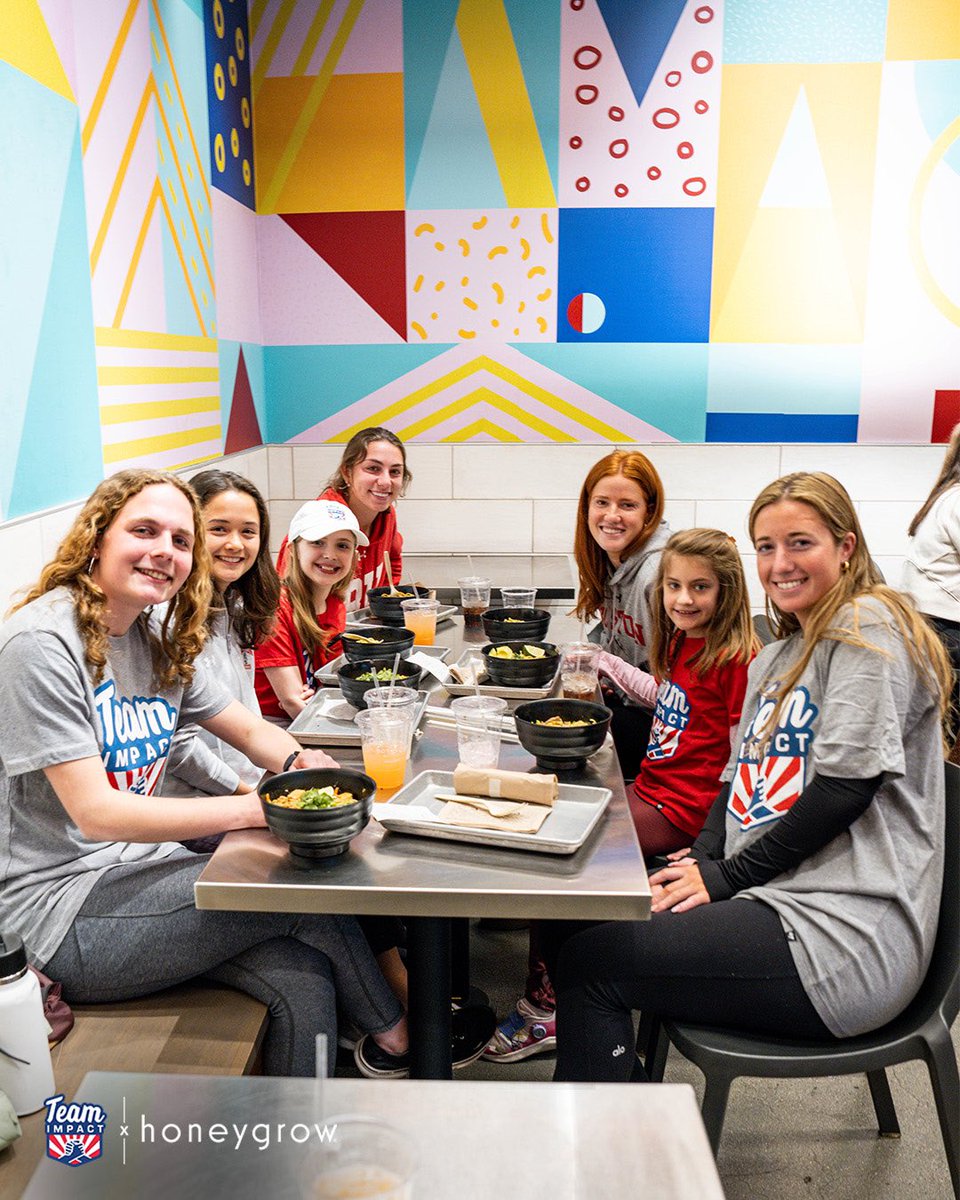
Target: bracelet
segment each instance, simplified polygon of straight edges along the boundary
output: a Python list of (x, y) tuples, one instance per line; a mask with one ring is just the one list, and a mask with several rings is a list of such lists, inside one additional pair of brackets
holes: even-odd
[(288, 756), (284, 762), (282, 769), (283, 773), (289, 771), (292, 765), (299, 755), (300, 751), (298, 748)]

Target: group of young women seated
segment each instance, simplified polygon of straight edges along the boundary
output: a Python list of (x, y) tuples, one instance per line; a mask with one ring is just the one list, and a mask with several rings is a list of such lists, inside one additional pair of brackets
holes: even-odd
[[(575, 535), (580, 617), (596, 619), (603, 684), (643, 852), (666, 856), (651, 876), (654, 916), (649, 922), (534, 926), (527, 992), (488, 1046), (487, 1058), (506, 1062), (557, 1044), (557, 1078), (612, 1081), (632, 1077), (632, 1010), (779, 1034), (845, 1037), (880, 1026), (907, 1005), (923, 979), (934, 940), (943, 863), (943, 734), (955, 680), (940, 637), (906, 597), (883, 583), (869, 555), (853, 504), (839, 481), (823, 473), (790, 474), (764, 488), (750, 511), (749, 532), (777, 641), (759, 650), (736, 541), (721, 529), (670, 531), (663, 519), (664, 490), (653, 464), (638, 451), (614, 451), (595, 464), (581, 490)], [(349, 607), (363, 606), (370, 587), (400, 579), (402, 547), (394, 505), (410, 478), (403, 446), (387, 429), (370, 429), (351, 438), (329, 487), (295, 514), (275, 572), (270, 556), (268, 510), (254, 485), (229, 471), (204, 471), (190, 482), (149, 469), (121, 471), (96, 488), (51, 561), (0, 630), (0, 927), (21, 933), (35, 965), (62, 982), (66, 999), (85, 1004), (139, 996), (199, 976), (226, 982), (267, 1002), (271, 1011), (264, 1070), (272, 1074), (313, 1074), (315, 1034), (326, 1032), (333, 1067), (338, 1014), (357, 1026), (373, 1055), (395, 1064), (408, 1049), (402, 971), (393, 945), (379, 945), (353, 918), (197, 911), (192, 894), (212, 837), (265, 823), (255, 792), (261, 773), (332, 762), (319, 751), (303, 750), (283, 727), (305, 704)], [(933, 498), (960, 486), (955, 445), (953, 472)]]

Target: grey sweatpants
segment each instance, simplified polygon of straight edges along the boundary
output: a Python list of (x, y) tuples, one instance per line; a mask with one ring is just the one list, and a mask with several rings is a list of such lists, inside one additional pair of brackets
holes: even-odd
[(332, 1073), (336, 1054), (337, 1008), (362, 1030), (376, 1033), (393, 1027), (403, 1014), (401, 1005), (384, 980), (354, 917), (201, 911), (194, 906), (194, 884), (210, 856), (183, 852), (159, 863), (123, 865), (110, 870), (95, 885), (66, 937), (43, 970), (62, 984), (65, 1000), (76, 1003), (99, 1003), (140, 997), (199, 976), (227, 984), (266, 1003), (271, 1013), (264, 1045), (265, 1074), (311, 1076), (315, 1068), (315, 1036), (322, 1032), (328, 1036), (328, 1070)]

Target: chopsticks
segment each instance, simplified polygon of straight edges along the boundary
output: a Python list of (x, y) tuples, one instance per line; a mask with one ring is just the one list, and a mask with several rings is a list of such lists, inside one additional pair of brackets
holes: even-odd
[[(449, 709), (429, 705), (424, 709), (426, 720), (430, 723), (443, 728), (456, 729), (456, 719), (454, 715)], [(508, 714), (500, 718), (501, 734), (501, 740), (507, 742), (519, 742), (515, 729), (515, 723), (513, 717)]]

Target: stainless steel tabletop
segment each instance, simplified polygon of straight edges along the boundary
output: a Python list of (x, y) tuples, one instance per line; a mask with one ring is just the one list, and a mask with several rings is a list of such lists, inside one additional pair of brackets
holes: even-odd
[(338, 1114), (365, 1114), (382, 1119), (411, 1137), (420, 1161), (412, 1189), (413, 1200), (470, 1200), (522, 1196), (527, 1200), (632, 1200), (639, 1196), (668, 1200), (723, 1200), (723, 1193), (691, 1087), (681, 1084), (570, 1084), (525, 1082), (467, 1082), (332, 1080), (185, 1076), (91, 1072), (71, 1099), (99, 1105), (108, 1113), (101, 1159), (72, 1169), (47, 1159), (37, 1167), (24, 1200), (134, 1198), (145, 1200), (200, 1196), (281, 1200), (309, 1195), (309, 1158), (320, 1154), (318, 1130)]
[[(446, 917), (564, 918), (590, 920), (643, 919), (649, 917), (650, 891), (615, 752), (610, 741), (579, 771), (562, 773), (561, 780), (611, 788), (612, 800), (598, 826), (579, 850), (571, 856), (555, 856), (442, 841), (387, 831), (373, 821), (342, 856), (305, 870), (291, 865), (287, 847), (264, 828), (228, 833), (195, 884), (197, 908), (237, 911), (315, 912)], [(407, 770), (407, 781), (424, 770), (452, 770), (457, 763), (456, 732), (425, 723)], [(555, 609), (547, 640), (559, 643), (578, 638), (579, 623)], [(518, 744), (502, 745), (500, 767), (524, 771), (536, 769), (533, 758)], [(465, 644), (462, 617), (438, 630), (438, 643), (458, 648)], [(360, 763), (359, 751), (339, 747), (331, 752), (343, 763)], [(447, 694), (440, 689), (432, 703), (442, 703)]]

